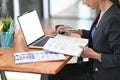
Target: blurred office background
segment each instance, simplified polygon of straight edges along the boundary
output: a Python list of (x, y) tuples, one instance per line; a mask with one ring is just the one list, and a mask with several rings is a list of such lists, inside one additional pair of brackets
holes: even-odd
[[(74, 27), (81, 28), (89, 29), (89, 26), (91, 26), (91, 23), (94, 19), (96, 15), (97, 10), (92, 10), (87, 7), (84, 5), (82, 5), (82, 1), (80, 0), (0, 0), (0, 17), (4, 17), (11, 16), (15, 19), (17, 25), (19, 26), (19, 24), (17, 22), (17, 16), (31, 10), (36, 9), (38, 13), (39, 17), (40, 21), (41, 20), (43, 27), (53, 27), (58, 24), (60, 24), (69, 25)], [(86, 23), (87, 21), (87, 25)]]
[[(19, 26), (18, 22), (17, 21), (17, 16), (31, 10), (36, 9), (38, 13), (40, 21), (43, 26), (43, 28), (54, 28), (56, 24), (57, 25), (59, 24), (68, 25), (74, 27), (78, 29), (85, 29), (89, 30), (91, 26), (93, 21), (98, 13), (98, 11), (96, 10), (92, 10), (86, 6), (82, 4), (82, 1), (80, 0), (0, 0), (0, 17), (4, 17), (11, 16), (15, 19), (16, 25)], [(7, 75), (8, 80), (40, 80), (40, 74), (27, 73), (15, 72), (5, 71), (6, 77)], [(69, 63), (73, 63), (76, 62), (76, 58), (73, 57), (72, 60), (69, 61)]]

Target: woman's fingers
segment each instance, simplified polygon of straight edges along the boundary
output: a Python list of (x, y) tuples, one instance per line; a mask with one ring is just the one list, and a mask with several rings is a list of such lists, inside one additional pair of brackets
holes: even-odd
[(64, 29), (67, 28), (71, 28), (68, 26), (59, 26), (56, 31), (57, 33), (68, 32)]

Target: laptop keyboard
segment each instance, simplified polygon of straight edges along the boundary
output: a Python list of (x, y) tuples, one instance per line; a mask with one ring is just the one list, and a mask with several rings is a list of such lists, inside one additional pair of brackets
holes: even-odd
[(40, 46), (44, 46), (46, 42), (47, 42), (50, 37), (46, 37), (44, 38), (41, 40), (40, 40), (36, 43), (33, 45)]

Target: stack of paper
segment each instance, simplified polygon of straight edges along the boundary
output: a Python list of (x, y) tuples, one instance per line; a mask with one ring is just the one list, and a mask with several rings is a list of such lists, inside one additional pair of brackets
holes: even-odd
[(54, 38), (50, 39), (49, 40), (45, 45), (43, 48), (43, 49), (55, 52), (62, 53), (68, 55), (79, 57), (81, 54), (83, 49), (79, 47), (81, 46), (79, 45), (86, 46), (88, 43), (88, 39), (86, 39), (75, 37), (62, 35), (58, 35)]

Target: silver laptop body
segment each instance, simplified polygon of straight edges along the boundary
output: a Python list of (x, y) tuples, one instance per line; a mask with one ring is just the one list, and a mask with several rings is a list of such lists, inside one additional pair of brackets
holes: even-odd
[(22, 15), (18, 16), (17, 18), (23, 33), (26, 43), (29, 48), (42, 48), (47, 41), (49, 40), (50, 36), (46, 36), (44, 33), (43, 29), (38, 16), (37, 13), (37, 11), (36, 10), (32, 10), (32, 11), (27, 12)]

